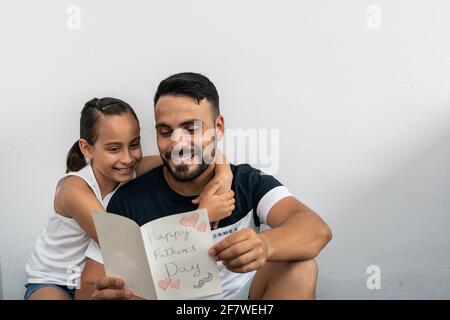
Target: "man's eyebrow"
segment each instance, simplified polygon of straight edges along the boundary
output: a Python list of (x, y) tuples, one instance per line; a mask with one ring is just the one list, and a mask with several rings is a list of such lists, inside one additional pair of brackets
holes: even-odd
[(185, 126), (199, 123), (203, 124), (204, 122), (200, 119), (189, 119), (184, 121), (178, 126)]
[[(182, 122), (177, 126), (179, 127), (183, 127), (185, 126), (194, 124), (199, 123), (203, 124), (205, 122), (200, 119), (189, 119)], [(161, 128), (167, 128), (171, 129), (173, 128), (169, 125), (164, 123), (157, 123), (155, 126), (156, 129)]]
[(156, 129), (161, 128), (167, 128), (171, 129), (172, 128), (168, 125), (164, 123), (157, 123), (155, 126)]

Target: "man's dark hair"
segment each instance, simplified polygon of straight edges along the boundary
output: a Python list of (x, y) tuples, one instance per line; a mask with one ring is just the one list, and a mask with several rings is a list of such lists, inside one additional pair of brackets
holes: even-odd
[(161, 82), (158, 87), (154, 99), (154, 104), (155, 106), (160, 97), (166, 95), (179, 96), (187, 96), (196, 99), (198, 103), (205, 98), (211, 103), (214, 119), (220, 114), (219, 103), (219, 95), (213, 83), (205, 76), (198, 73), (186, 72), (172, 75)]

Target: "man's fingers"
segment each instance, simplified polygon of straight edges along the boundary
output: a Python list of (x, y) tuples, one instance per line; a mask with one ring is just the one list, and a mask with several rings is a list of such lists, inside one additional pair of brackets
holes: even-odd
[(102, 290), (97, 290), (92, 294), (92, 298), (98, 300), (109, 300), (126, 299), (130, 299), (133, 295), (131, 291), (127, 289), (104, 289)]
[(214, 230), (218, 228), (219, 222), (220, 221), (217, 221), (213, 223), (212, 228)]
[(229, 268), (240, 268), (245, 266), (249, 264), (258, 258), (260, 254), (255, 250), (251, 250), (230, 260), (226, 261), (224, 261), (224, 264)]
[(96, 289), (91, 297), (94, 299), (130, 299), (133, 295), (131, 291), (125, 288), (125, 282), (123, 279), (114, 277), (102, 277), (97, 280), (96, 285)]
[(214, 256), (236, 243), (246, 240), (254, 231), (248, 228), (246, 228), (233, 233), (232, 234), (221, 241), (217, 243), (212, 247), (208, 251), (210, 255)]
[(263, 264), (263, 263), (257, 260), (255, 260), (250, 263), (242, 267), (232, 268), (234, 267), (228, 267), (226, 264), (225, 266), (227, 269), (233, 272), (238, 273), (245, 273), (256, 270), (260, 269)]
[(249, 252), (253, 249), (254, 245), (249, 241), (244, 240), (235, 244), (216, 254), (215, 259), (218, 261), (223, 261), (225, 262), (233, 260)]
[(110, 277), (102, 277), (98, 279), (96, 283), (96, 290), (102, 290), (108, 288), (122, 289), (124, 286), (124, 280), (120, 278)]

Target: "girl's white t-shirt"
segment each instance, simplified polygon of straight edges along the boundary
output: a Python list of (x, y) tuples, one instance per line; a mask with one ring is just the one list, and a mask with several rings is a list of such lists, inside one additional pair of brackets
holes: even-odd
[[(80, 226), (75, 219), (62, 216), (53, 209), (49, 216), (45, 230), (41, 233), (37, 241), (25, 268), (27, 279), (27, 283), (49, 283), (67, 286), (73, 288), (78, 285), (80, 276), (84, 266), (86, 256), (85, 253), (90, 241), (90, 237)], [(60, 179), (57, 185), (57, 190), (64, 179), (70, 176), (77, 176), (83, 179), (87, 183), (94, 193), (97, 199), (102, 203), (105, 209), (109, 201), (117, 188), (102, 199), (100, 189), (97, 182), (90, 161), (85, 167), (76, 172), (70, 172)]]

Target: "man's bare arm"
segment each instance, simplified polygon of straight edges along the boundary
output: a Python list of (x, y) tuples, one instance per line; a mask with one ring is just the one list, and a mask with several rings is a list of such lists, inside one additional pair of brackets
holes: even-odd
[(83, 270), (80, 281), (80, 289), (76, 290), (75, 299), (79, 300), (100, 299), (128, 299), (133, 298), (131, 291), (125, 288), (125, 284), (123, 279), (110, 277), (106, 277), (103, 264), (101, 264), (91, 259), (87, 258), (84, 270)]
[(332, 232), (328, 225), (323, 221), (319, 215), (295, 198), (291, 196), (281, 200), (272, 207), (268, 214), (268, 224), (273, 228), (259, 234), (267, 242), (267, 253), (268, 261), (301, 261), (315, 258), (332, 238)]
[(218, 261), (222, 261), (229, 270), (239, 273), (244, 273), (260, 269), (268, 261), (302, 261), (314, 258), (331, 239), (332, 235), (330, 228), (326, 224), (317, 214), (293, 197), (286, 197), (274, 205), (268, 213), (268, 224), (273, 228), (257, 234), (253, 229), (246, 228), (233, 233), (212, 247), (209, 252)]

